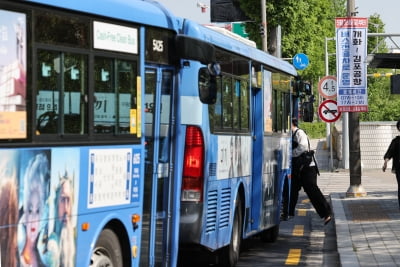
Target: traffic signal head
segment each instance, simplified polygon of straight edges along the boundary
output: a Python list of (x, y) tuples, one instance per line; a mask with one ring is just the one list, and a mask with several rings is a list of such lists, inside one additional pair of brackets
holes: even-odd
[(263, 24), (260, 24), (259, 27), (260, 31), (260, 35), (263, 36), (264, 36), (265, 32), (264, 34), (264, 28)]
[(307, 82), (303, 82), (303, 89), (305, 94), (308, 95), (312, 95), (312, 88), (311, 83)]
[(302, 111), (301, 109), (302, 114), (302, 118), (304, 122), (313, 122), (314, 112), (313, 103), (310, 101), (306, 101), (308, 102), (303, 102), (302, 107)]
[(303, 94), (308, 95), (312, 95), (312, 87), (310, 82), (306, 82), (302, 80), (297, 80), (294, 87), (296, 94), (297, 95), (299, 96)]
[(399, 74), (397, 75), (393, 75), (390, 77), (391, 87), (391, 94), (400, 94), (400, 76)]

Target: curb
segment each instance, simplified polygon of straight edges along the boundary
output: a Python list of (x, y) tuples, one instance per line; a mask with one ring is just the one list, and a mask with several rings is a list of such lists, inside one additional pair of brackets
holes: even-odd
[(332, 206), (334, 214), (334, 219), (336, 231), (337, 239), (337, 246), (341, 264), (342, 267), (360, 267), (358, 259), (356, 254), (353, 248), (353, 244), (350, 233), (345, 212), (342, 204), (341, 197), (337, 192), (330, 194)]

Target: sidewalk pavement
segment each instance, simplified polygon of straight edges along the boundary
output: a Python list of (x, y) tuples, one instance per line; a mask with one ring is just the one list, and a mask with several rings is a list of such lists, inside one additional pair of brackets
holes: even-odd
[(385, 172), (379, 169), (363, 169), (361, 173), (361, 183), (367, 194), (365, 197), (347, 197), (346, 193), (350, 186), (350, 177), (349, 170), (341, 170), (334, 172), (322, 172), (318, 179), (318, 184), (323, 194), (330, 196), (334, 215), (334, 221), (336, 229), (338, 251), (342, 267), (391, 266), (400, 266), (400, 211), (397, 198), (397, 184), (395, 176), (390, 169)]

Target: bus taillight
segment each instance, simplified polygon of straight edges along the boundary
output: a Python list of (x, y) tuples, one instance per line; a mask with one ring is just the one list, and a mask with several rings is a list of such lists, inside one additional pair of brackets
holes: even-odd
[(199, 127), (192, 126), (188, 126), (186, 132), (185, 150), (183, 166), (182, 193), (181, 201), (193, 201), (197, 202), (202, 200), (204, 176), (204, 142), (202, 133)]

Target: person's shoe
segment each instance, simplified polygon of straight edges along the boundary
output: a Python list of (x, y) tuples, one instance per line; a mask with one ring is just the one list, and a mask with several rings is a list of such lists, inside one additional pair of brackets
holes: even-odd
[(281, 214), (280, 219), (282, 221), (287, 221), (288, 220), (288, 216), (285, 214)]
[(288, 220), (291, 220), (295, 217), (293, 215), (289, 215), (288, 218)]
[(326, 225), (332, 220), (332, 216), (330, 215), (329, 215), (325, 217), (324, 220), (324, 225)]

